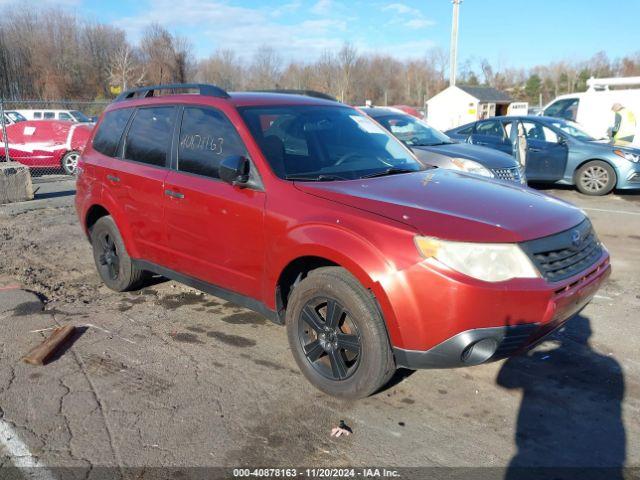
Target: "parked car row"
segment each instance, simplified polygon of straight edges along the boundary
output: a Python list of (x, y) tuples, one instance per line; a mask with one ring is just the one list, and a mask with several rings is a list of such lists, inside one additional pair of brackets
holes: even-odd
[[(52, 171), (60, 171), (73, 176), (76, 172), (77, 164), (80, 154), (84, 149), (92, 131), (92, 125), (81, 124), (55, 120), (47, 121), (20, 120), (5, 127), (9, 150), (9, 158), (25, 165), (35, 172)], [(0, 142), (0, 156), (4, 158), (5, 154), (4, 142)]]
[[(575, 185), (582, 193), (590, 195), (604, 195), (615, 189), (640, 189), (640, 149), (624, 146), (615, 146), (592, 137), (573, 121), (543, 116), (497, 117), (466, 124), (443, 133), (429, 126), (414, 109), (405, 106), (387, 107), (368, 107), (358, 109), (375, 120), (413, 151), (417, 158), (426, 165), (462, 171), (477, 175), (526, 185), (527, 181)], [(74, 166), (82, 146), (76, 142), (73, 149), (61, 147), (67, 144), (65, 131), (54, 122), (48, 128), (44, 122), (38, 129), (38, 135), (54, 135), (46, 139), (51, 144), (60, 145), (62, 155), (38, 155), (36, 162), (32, 156), (18, 155), (16, 159), (34, 168), (49, 168), (54, 164), (61, 164), (67, 173), (75, 172)], [(41, 118), (57, 118), (61, 121), (83, 122), (90, 120), (80, 112), (73, 110), (14, 110), (5, 112), (6, 124), (15, 124)], [(32, 144), (37, 137), (15, 133), (21, 129), (7, 130), (13, 150), (34, 151)], [(526, 153), (517, 156), (518, 132), (526, 136)], [(318, 98), (330, 98), (314, 92), (310, 93)], [(74, 138), (85, 138), (80, 130)], [(45, 137), (39, 136), (38, 142), (42, 142)], [(29, 124), (28, 130), (34, 128)]]
[[(178, 86), (146, 87), (124, 93), (103, 113), (79, 161), (76, 202), (79, 220), (91, 243), (97, 271), (106, 285), (117, 292), (140, 288), (150, 271), (248, 307), (285, 326), (294, 359), (307, 379), (320, 390), (336, 397), (359, 398), (374, 393), (389, 380), (397, 368), (448, 368), (478, 365), (524, 351), (560, 327), (591, 300), (611, 272), (609, 256), (584, 212), (574, 206), (512, 182), (497, 181), (487, 175), (512, 159), (507, 153), (448, 141), (447, 137), (393, 111), (372, 109), (375, 120), (356, 108), (321, 98), (271, 93), (230, 93), (211, 85), (181, 85), (200, 93), (153, 96), (154, 91)], [(434, 168), (418, 160), (409, 148), (421, 154), (437, 154), (438, 162), (458, 169)]]
[(515, 155), (516, 137), (519, 131), (524, 133), (527, 146), (525, 172), (528, 181), (575, 185), (580, 192), (589, 195), (604, 195), (615, 189), (640, 189), (640, 149), (615, 145), (593, 138), (574, 122), (557, 118), (537, 116), (510, 117), (496, 117), (467, 124), (446, 132), (451, 138)]

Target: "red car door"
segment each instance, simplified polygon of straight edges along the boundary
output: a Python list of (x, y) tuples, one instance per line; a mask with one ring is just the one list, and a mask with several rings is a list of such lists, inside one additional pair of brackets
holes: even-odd
[(234, 155), (248, 156), (247, 150), (235, 128), (223, 113), (214, 108), (197, 106), (185, 106), (175, 141), (177, 141), (175, 165), (166, 178), (164, 201), (165, 219), (168, 246), (171, 251), (171, 269), (214, 285), (254, 298), (260, 298), (264, 253), (263, 221), (265, 201), (265, 192), (258, 188), (240, 188), (221, 181), (218, 175), (218, 165), (223, 158)]
[(106, 181), (130, 224), (133, 239), (140, 257), (145, 260), (162, 265), (168, 263), (168, 255), (164, 223), (163, 206), (164, 184), (168, 171), (175, 118), (178, 106), (155, 106), (137, 109), (124, 139), (121, 159), (114, 159), (106, 176)]

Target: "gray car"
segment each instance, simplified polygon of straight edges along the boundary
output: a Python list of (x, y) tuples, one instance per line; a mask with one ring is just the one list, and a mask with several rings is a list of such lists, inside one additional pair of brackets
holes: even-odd
[(526, 186), (526, 179), (523, 171), (517, 161), (510, 155), (487, 148), (469, 144), (456, 142), (443, 133), (431, 127), (425, 122), (398, 109), (390, 107), (365, 107), (360, 110), (374, 119), (381, 125), (409, 147), (422, 162), (428, 165), (442, 168), (458, 170), (478, 175), (518, 183)]

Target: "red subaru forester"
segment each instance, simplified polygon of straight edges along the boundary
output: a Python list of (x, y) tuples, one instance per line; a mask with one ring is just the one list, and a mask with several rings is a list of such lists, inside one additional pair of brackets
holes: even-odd
[[(532, 190), (454, 171), (429, 169), (389, 133), (355, 109), (328, 99), (273, 93), (231, 93), (211, 85), (185, 84), (143, 88), (123, 93), (103, 114), (80, 160), (76, 199), (79, 218), (92, 244), (97, 268), (103, 281), (116, 292), (139, 288), (148, 272), (154, 272), (254, 310), (285, 326), (291, 348), (302, 373), (320, 390), (339, 397), (354, 398), (368, 396), (386, 383), (397, 367), (418, 368), (463, 367), (503, 358), (531, 347), (585, 306), (610, 273), (609, 256), (581, 209)], [(168, 88), (173, 94), (157, 95)]]

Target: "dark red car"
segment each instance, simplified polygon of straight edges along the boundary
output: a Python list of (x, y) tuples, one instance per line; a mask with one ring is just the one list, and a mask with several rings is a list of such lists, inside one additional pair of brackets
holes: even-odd
[[(453, 171), (428, 169), (388, 132), (354, 109), (336, 102), (306, 96), (247, 92), (229, 94), (211, 85), (184, 85), (145, 88), (125, 93), (107, 109), (81, 159), (76, 200), (79, 217), (92, 244), (97, 268), (106, 285), (119, 292), (140, 287), (147, 271), (164, 275), (254, 310), (285, 326), (298, 367), (315, 386), (331, 395), (353, 398), (372, 394), (386, 382), (397, 367), (430, 368), (470, 366), (511, 355), (534, 345), (586, 305), (610, 272), (609, 256), (582, 210), (535, 191)], [(153, 96), (160, 88), (191, 89), (199, 93)]]
[[(11, 159), (23, 164), (36, 171), (44, 171), (59, 170), (70, 175), (75, 174), (79, 157), (92, 132), (92, 126), (87, 124), (80, 124), (54, 120), (40, 120), (38, 121), (19, 121), (6, 127), (7, 138), (9, 145), (9, 155)], [(4, 145), (0, 140), (0, 155), (4, 157)]]

